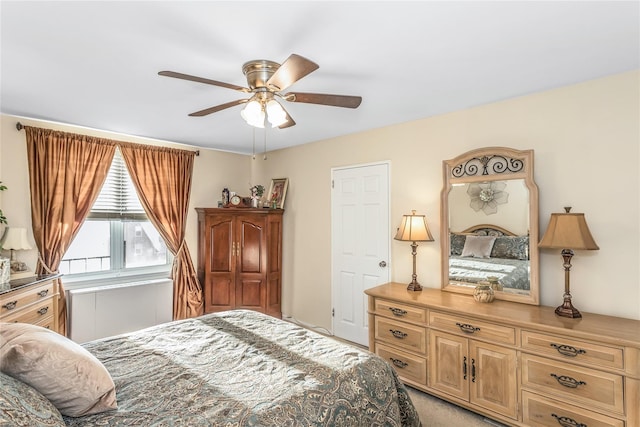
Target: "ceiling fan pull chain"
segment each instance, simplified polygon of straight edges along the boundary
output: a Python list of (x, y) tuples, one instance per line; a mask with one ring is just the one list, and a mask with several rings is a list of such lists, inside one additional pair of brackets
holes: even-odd
[(263, 159), (265, 160), (267, 159), (266, 140), (266, 135), (267, 131), (265, 126), (264, 131), (264, 155)]
[(253, 149), (252, 154), (253, 152), (252, 159), (255, 160), (256, 156), (255, 144), (256, 140), (255, 133), (256, 128), (254, 127), (252, 127), (253, 131)]

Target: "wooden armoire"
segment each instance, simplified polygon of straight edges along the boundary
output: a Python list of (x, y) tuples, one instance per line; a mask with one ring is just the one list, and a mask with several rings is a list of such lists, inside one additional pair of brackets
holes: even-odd
[(238, 208), (196, 208), (198, 215), (198, 277), (203, 288), (206, 313), (235, 309), (250, 309), (281, 318), (281, 276), (282, 254), (282, 220), (284, 211), (280, 209)]

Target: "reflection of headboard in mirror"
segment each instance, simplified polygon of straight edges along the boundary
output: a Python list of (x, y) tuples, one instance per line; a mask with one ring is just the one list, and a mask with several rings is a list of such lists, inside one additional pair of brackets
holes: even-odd
[(538, 262), (537, 238), (538, 234), (538, 191), (533, 179), (533, 150), (523, 151), (500, 147), (491, 147), (471, 151), (448, 161), (443, 161), (444, 183), (442, 194), (441, 229), (443, 290), (471, 294), (478, 282), (487, 280), (489, 276), (497, 276), (503, 289), (497, 293), (495, 298), (539, 305)]

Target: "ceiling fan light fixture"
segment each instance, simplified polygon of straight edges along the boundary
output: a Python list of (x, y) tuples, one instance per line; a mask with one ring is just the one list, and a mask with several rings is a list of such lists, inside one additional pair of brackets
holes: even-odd
[(279, 126), (287, 122), (287, 115), (283, 107), (276, 101), (272, 99), (267, 102), (266, 105), (267, 118), (268, 120), (274, 128)]
[(264, 128), (265, 113), (260, 102), (253, 100), (248, 102), (244, 109), (241, 110), (241, 116), (249, 125), (260, 128)]

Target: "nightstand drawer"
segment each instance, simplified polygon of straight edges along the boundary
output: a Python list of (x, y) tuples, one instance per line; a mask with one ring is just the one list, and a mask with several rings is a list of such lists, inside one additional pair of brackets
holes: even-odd
[(427, 373), (426, 358), (419, 357), (388, 346), (376, 343), (375, 348), (375, 353), (379, 355), (393, 366), (401, 379), (405, 379), (411, 381), (421, 384), (426, 385), (426, 377)]
[(540, 426), (547, 427), (570, 426), (607, 427), (624, 427), (625, 423), (621, 420), (605, 416), (597, 413), (543, 397), (529, 392), (523, 391), (522, 395), (523, 407), (523, 423), (528, 426), (532, 426), (536, 427)]
[(38, 286), (15, 292), (9, 293), (0, 297), (0, 318), (4, 320), (6, 316), (9, 316), (15, 312), (35, 302), (43, 300), (45, 298), (50, 298), (54, 292), (54, 285), (52, 281)]
[(531, 355), (522, 354), (522, 386), (538, 390), (546, 394), (559, 395), (591, 408), (600, 408), (624, 414), (623, 380), (622, 376), (612, 374)]
[(53, 298), (50, 297), (38, 303), (30, 305), (27, 310), (20, 310), (15, 313), (12, 313), (2, 317), (2, 322), (14, 322), (38, 324), (48, 317), (53, 317), (54, 313), (54, 307)]
[(375, 339), (389, 343), (394, 346), (410, 350), (424, 354), (426, 353), (426, 329), (421, 327), (408, 324), (378, 316), (375, 316)]
[(623, 349), (619, 347), (612, 347), (595, 344), (577, 340), (557, 337), (550, 335), (527, 331), (522, 331), (522, 348), (558, 357), (566, 360), (570, 363), (577, 362), (588, 364), (598, 367), (607, 367), (621, 369), (624, 367), (624, 358)]
[(383, 299), (375, 299), (375, 308), (376, 314), (386, 315), (386, 316), (390, 315), (400, 320), (406, 320), (408, 321), (426, 324), (427, 320), (427, 310), (423, 308), (415, 307)]
[(455, 315), (451, 315), (434, 311), (430, 311), (429, 316), (429, 326), (435, 328), (450, 332), (461, 333), (461, 332), (474, 338), (481, 338), (497, 343), (515, 345), (515, 329), (507, 326), (503, 326)]

